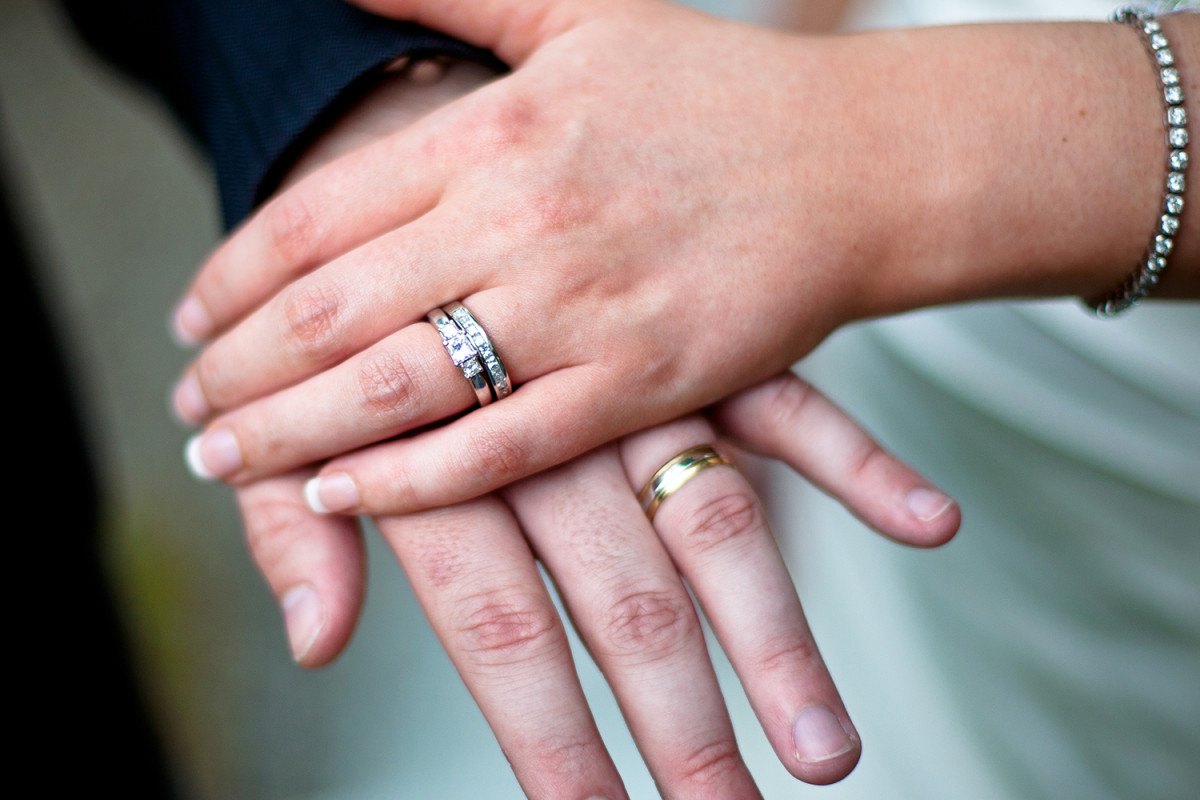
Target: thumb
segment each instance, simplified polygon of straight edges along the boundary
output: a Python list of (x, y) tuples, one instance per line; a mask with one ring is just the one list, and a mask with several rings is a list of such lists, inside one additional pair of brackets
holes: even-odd
[(515, 68), (525, 61), (544, 43), (577, 25), (591, 4), (578, 0), (348, 0), (353, 4), (373, 13), (397, 19), (412, 21), (493, 51), (503, 60)]

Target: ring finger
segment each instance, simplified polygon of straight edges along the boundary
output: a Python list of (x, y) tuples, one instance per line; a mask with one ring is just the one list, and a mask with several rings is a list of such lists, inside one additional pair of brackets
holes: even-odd
[(615, 446), (611, 446), (512, 487), (505, 494), (537, 553), (555, 579), (580, 634), (611, 685), (640, 751), (664, 796), (738, 798), (759, 796), (741, 757), (708, 654), (696, 612), (673, 564), (629, 492)]
[[(188, 444), (188, 463), (197, 476), (239, 482), (289, 469), (392, 437), (463, 411), (479, 402), (461, 367), (455, 365), (435, 327), (423, 321), (408, 326), (340, 364), (297, 385), (251, 403), (214, 420)], [(516, 298), (517, 290), (500, 288), (468, 298), (465, 304), (487, 327), (487, 334), (502, 359), (510, 382), (526, 382), (558, 366), (561, 359), (554, 345), (529, 347), (530, 342), (517, 334), (531, 314), (528, 303)], [(487, 371), (481, 360), (476, 366)]]
[[(416, 221), (375, 238), (296, 280), (210, 345), (200, 355), (175, 388), (175, 410), (187, 423), (199, 423), (214, 413), (233, 408), (312, 376), (421, 318), (434, 304), (477, 292), (487, 276), (462, 268), (479, 262), (461, 242), (447, 242), (445, 231), (456, 227), (445, 219), (453, 212), (439, 207)], [(454, 251), (457, 263), (448, 263), (447, 254)]]
[[(720, 464), (686, 473), (677, 466), (675, 492), (668, 491), (653, 517), (653, 524), (679, 570), (687, 578), (739, 676), (750, 701), (781, 762), (795, 776), (809, 783), (829, 783), (843, 778), (854, 766), (860, 754), (860, 740), (818, 651), (786, 567), (775, 544), (756, 493), (739, 471)], [(636, 491), (676, 455), (717, 439), (707, 419), (692, 417), (668, 426), (629, 436), (619, 445), (630, 489)]]

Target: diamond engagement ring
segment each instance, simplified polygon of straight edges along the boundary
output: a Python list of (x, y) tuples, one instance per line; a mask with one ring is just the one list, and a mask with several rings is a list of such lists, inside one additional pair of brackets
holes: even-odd
[(723, 465), (733, 467), (733, 463), (719, 453), (710, 445), (702, 445), (682, 452), (659, 468), (638, 494), (638, 499), (649, 520), (653, 521), (654, 517), (662, 503), (703, 470), (711, 467)]
[(480, 406), (485, 406), (493, 401), (492, 391), (477, 349), (467, 335), (442, 307), (436, 307), (426, 315), (428, 320), (437, 330), (441, 337), (443, 346), (453, 362), (460, 370), (470, 384)]
[(470, 311), (461, 302), (455, 301), (440, 307), (436, 307), (426, 315), (429, 321), (440, 333), (444, 347), (454, 363), (471, 385), (480, 406), (485, 406), (497, 399), (501, 399), (511, 394), (513, 389), (508, 373), (491, 340), (482, 326)]
[(474, 316), (462, 303), (455, 301), (445, 305), (445, 309), (466, 335), (477, 351), (479, 359), (486, 370), (491, 388), (497, 400), (508, 396), (512, 391), (512, 386), (507, 372), (489, 337)]

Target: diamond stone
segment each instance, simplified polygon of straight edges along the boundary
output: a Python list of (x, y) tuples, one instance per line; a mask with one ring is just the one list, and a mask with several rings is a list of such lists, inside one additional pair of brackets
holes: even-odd
[(1154, 54), (1157, 61), (1160, 66), (1170, 66), (1174, 64), (1174, 57), (1172, 52), (1168, 47), (1163, 49), (1156, 50)]
[(1167, 259), (1159, 255), (1155, 255), (1148, 258), (1145, 265), (1148, 271), (1155, 274), (1160, 273), (1167, 267)]
[[(1157, 284), (1159, 278), (1157, 274), (1152, 272), (1143, 272), (1138, 279), (1138, 288), (1144, 291), (1144, 290)], [(1145, 296), (1145, 293), (1140, 296)]]
[(1181, 150), (1173, 150), (1169, 156), (1170, 165), (1173, 170), (1180, 171), (1185, 170), (1189, 162), (1188, 152)]
[(1160, 32), (1155, 32), (1150, 35), (1150, 45), (1155, 50), (1161, 50), (1167, 47), (1169, 43), (1166, 37)]
[(1186, 187), (1186, 182), (1185, 177), (1182, 173), (1176, 172), (1169, 172), (1167, 180), (1167, 187), (1169, 192), (1177, 194), (1184, 192)]
[(1167, 87), (1164, 91), (1164, 96), (1167, 103), (1173, 105), (1177, 105), (1182, 103), (1184, 98), (1182, 87), (1176, 85)]
[(1166, 116), (1168, 125), (1173, 126), (1183, 126), (1187, 124), (1187, 114), (1185, 109), (1181, 106), (1172, 106), (1168, 110)]
[(1142, 28), (1147, 35), (1152, 35), (1161, 32), (1161, 24), (1156, 20), (1148, 20), (1143, 23)]
[(1180, 222), (1178, 217), (1168, 214), (1164, 214), (1161, 218), (1161, 229), (1164, 234), (1168, 236), (1174, 236), (1178, 231)]
[(458, 334), (446, 342), (446, 346), (454, 363), (460, 367), (471, 359), (475, 358), (477, 352), (475, 348), (465, 336)]
[(1155, 237), (1155, 251), (1159, 254), (1164, 256), (1170, 254), (1173, 248), (1174, 240), (1170, 237), (1160, 234)]
[(1167, 194), (1165, 202), (1165, 206), (1168, 213), (1176, 215), (1181, 214), (1184, 206), (1184, 199), (1180, 196), (1176, 194)]
[(1186, 129), (1181, 127), (1170, 128), (1169, 137), (1169, 141), (1172, 146), (1176, 148), (1183, 148), (1187, 146), (1189, 139), (1188, 133)]
[(1163, 84), (1167, 86), (1172, 86), (1180, 84), (1180, 74), (1177, 68), (1173, 67), (1162, 68), (1160, 75)]
[(473, 378), (482, 372), (482, 366), (477, 359), (475, 359), (465, 363), (460, 366), (465, 377), (469, 379)]

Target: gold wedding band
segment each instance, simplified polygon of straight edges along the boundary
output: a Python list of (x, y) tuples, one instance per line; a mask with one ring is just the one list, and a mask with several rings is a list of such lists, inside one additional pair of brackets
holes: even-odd
[(699, 473), (707, 468), (721, 465), (734, 466), (731, 462), (719, 453), (710, 445), (703, 445), (681, 452), (658, 469), (638, 494), (638, 499), (649, 520), (653, 520), (658, 509), (667, 498), (676, 492)]

